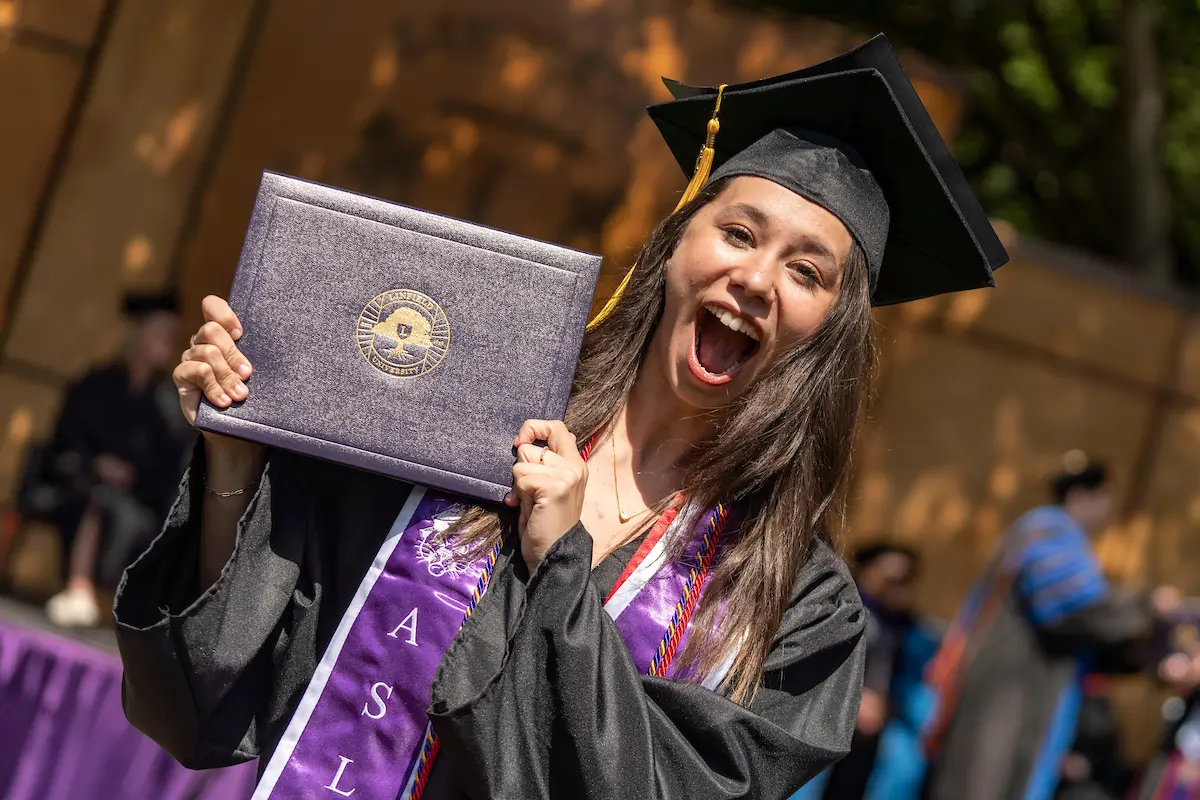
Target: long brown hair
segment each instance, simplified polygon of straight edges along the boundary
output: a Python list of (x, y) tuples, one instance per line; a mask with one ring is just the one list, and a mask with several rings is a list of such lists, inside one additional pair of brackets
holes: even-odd
[[(748, 703), (757, 691), (763, 665), (790, 599), (794, 583), (815, 538), (829, 539), (840, 508), (843, 480), (874, 365), (866, 255), (856, 244), (843, 267), (840, 292), (819, 329), (801, 344), (777, 358), (748, 391), (723, 410), (713, 438), (697, 447), (683, 467), (687, 501), (708, 508), (724, 497), (737, 501), (744, 521), (711, 576), (691, 630), (714, 632), (708, 636), (692, 635), (680, 661), (708, 672), (727, 656), (723, 642), (743, 642), (723, 688), (735, 702)], [(721, 193), (728, 180), (712, 182), (694, 200), (661, 222), (642, 248), (633, 277), (610, 317), (585, 336), (565, 421), (568, 428), (584, 439), (609, 427), (627, 400), (664, 309), (665, 267), (694, 215)], [(469, 510), (446, 535), (467, 552), (481, 553), (515, 525), (513, 510), (480, 507)]]

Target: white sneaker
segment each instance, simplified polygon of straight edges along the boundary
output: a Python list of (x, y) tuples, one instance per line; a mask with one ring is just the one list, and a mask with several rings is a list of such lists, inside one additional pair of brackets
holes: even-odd
[(51, 622), (57, 626), (66, 628), (77, 627), (94, 627), (100, 622), (100, 610), (93, 593), (85, 589), (75, 589), (69, 588), (52, 597), (46, 604), (46, 613)]

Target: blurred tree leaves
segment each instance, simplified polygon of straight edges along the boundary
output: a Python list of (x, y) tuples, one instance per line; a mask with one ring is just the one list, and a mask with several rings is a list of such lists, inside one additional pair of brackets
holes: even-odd
[[(898, 49), (911, 49), (965, 76), (968, 96), (962, 130), (955, 144), (956, 155), (989, 213), (1040, 237), (1077, 246), (1155, 272), (1145, 234), (1158, 214), (1163, 268), (1185, 284), (1200, 285), (1200, 0), (731, 0), (738, 7), (772, 9), (830, 19), (868, 35), (883, 30)], [(1147, 69), (1129, 56), (1129, 13), (1135, 4), (1152, 15), (1156, 27), (1145, 37), (1158, 62)], [(1137, 138), (1130, 135), (1132, 115), (1149, 113), (1157, 132), (1149, 153), (1160, 169), (1140, 169)], [(1144, 102), (1147, 84), (1161, 93), (1161, 129)], [(1147, 198), (1160, 189), (1164, 201), (1147, 210)]]

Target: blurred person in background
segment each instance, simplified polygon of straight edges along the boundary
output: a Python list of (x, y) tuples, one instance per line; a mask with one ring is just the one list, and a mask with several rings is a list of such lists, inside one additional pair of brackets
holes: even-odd
[(1004, 535), (990, 563), (966, 601), (931, 666), (930, 679), (938, 694), (937, 713), (928, 730), (927, 747), (933, 759), (928, 787), (930, 800), (1047, 800), (1054, 795), (1076, 731), (1083, 695), (1083, 675), (1136, 669), (1148, 663), (1153, 619), (1178, 603), (1178, 592), (1160, 588), (1149, 599), (1113, 590), (1105, 580), (1090, 541), (1111, 522), (1114, 501), (1107, 470), (1076, 450), (1064, 457), (1064, 470), (1052, 483), (1053, 504), (1029, 511)]
[(1120, 721), (1110, 698), (1110, 676), (1093, 674), (1084, 679), (1082, 689), (1083, 694), (1074, 741), (1060, 768), (1061, 777), (1056, 800), (1117, 800), (1124, 797), (1132, 777), (1132, 771), (1122, 756)]
[(1196, 599), (1180, 604), (1180, 609), (1160, 626), (1160, 632), (1175, 640), (1161, 649), (1174, 652), (1161, 662), (1157, 675), (1172, 694), (1162, 705), (1163, 730), (1158, 750), (1148, 764), (1129, 800), (1200, 800), (1200, 689), (1200, 613)]
[(920, 566), (919, 555), (911, 548), (885, 540), (857, 549), (854, 555), (856, 585), (869, 615), (866, 627), (866, 656), (864, 684), (856, 728), (849, 755), (793, 796), (793, 800), (853, 800), (874, 799), (899, 800), (919, 797), (924, 765), (919, 736), (930, 706), (930, 692), (923, 682), (924, 668), (936, 649), (938, 637), (929, 625), (915, 615), (915, 590)]
[(38, 460), (35, 475), (25, 481), (23, 504), (57, 527), (62, 538), (64, 590), (47, 601), (46, 612), (52, 622), (63, 627), (96, 625), (101, 619), (96, 587), (113, 590), (125, 566), (157, 530), (158, 522), (167, 511), (182, 473), (185, 451), (194, 434), (178, 419), (176, 391), (169, 376), (178, 351), (179, 319), (176, 297), (166, 294), (128, 295), (123, 306), (129, 322), (129, 338), (119, 361), (94, 369), (69, 388), (51, 441)]

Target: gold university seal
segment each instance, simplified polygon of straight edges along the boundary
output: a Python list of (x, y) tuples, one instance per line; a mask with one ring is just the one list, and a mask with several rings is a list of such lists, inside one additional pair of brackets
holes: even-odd
[(429, 372), (438, 365), (449, 348), (450, 332), (448, 320), (442, 308), (432, 299), (423, 293), (406, 289), (394, 289), (378, 295), (367, 304), (358, 318), (356, 337), (361, 353), (370, 365), (381, 372), (400, 378), (413, 378)]

